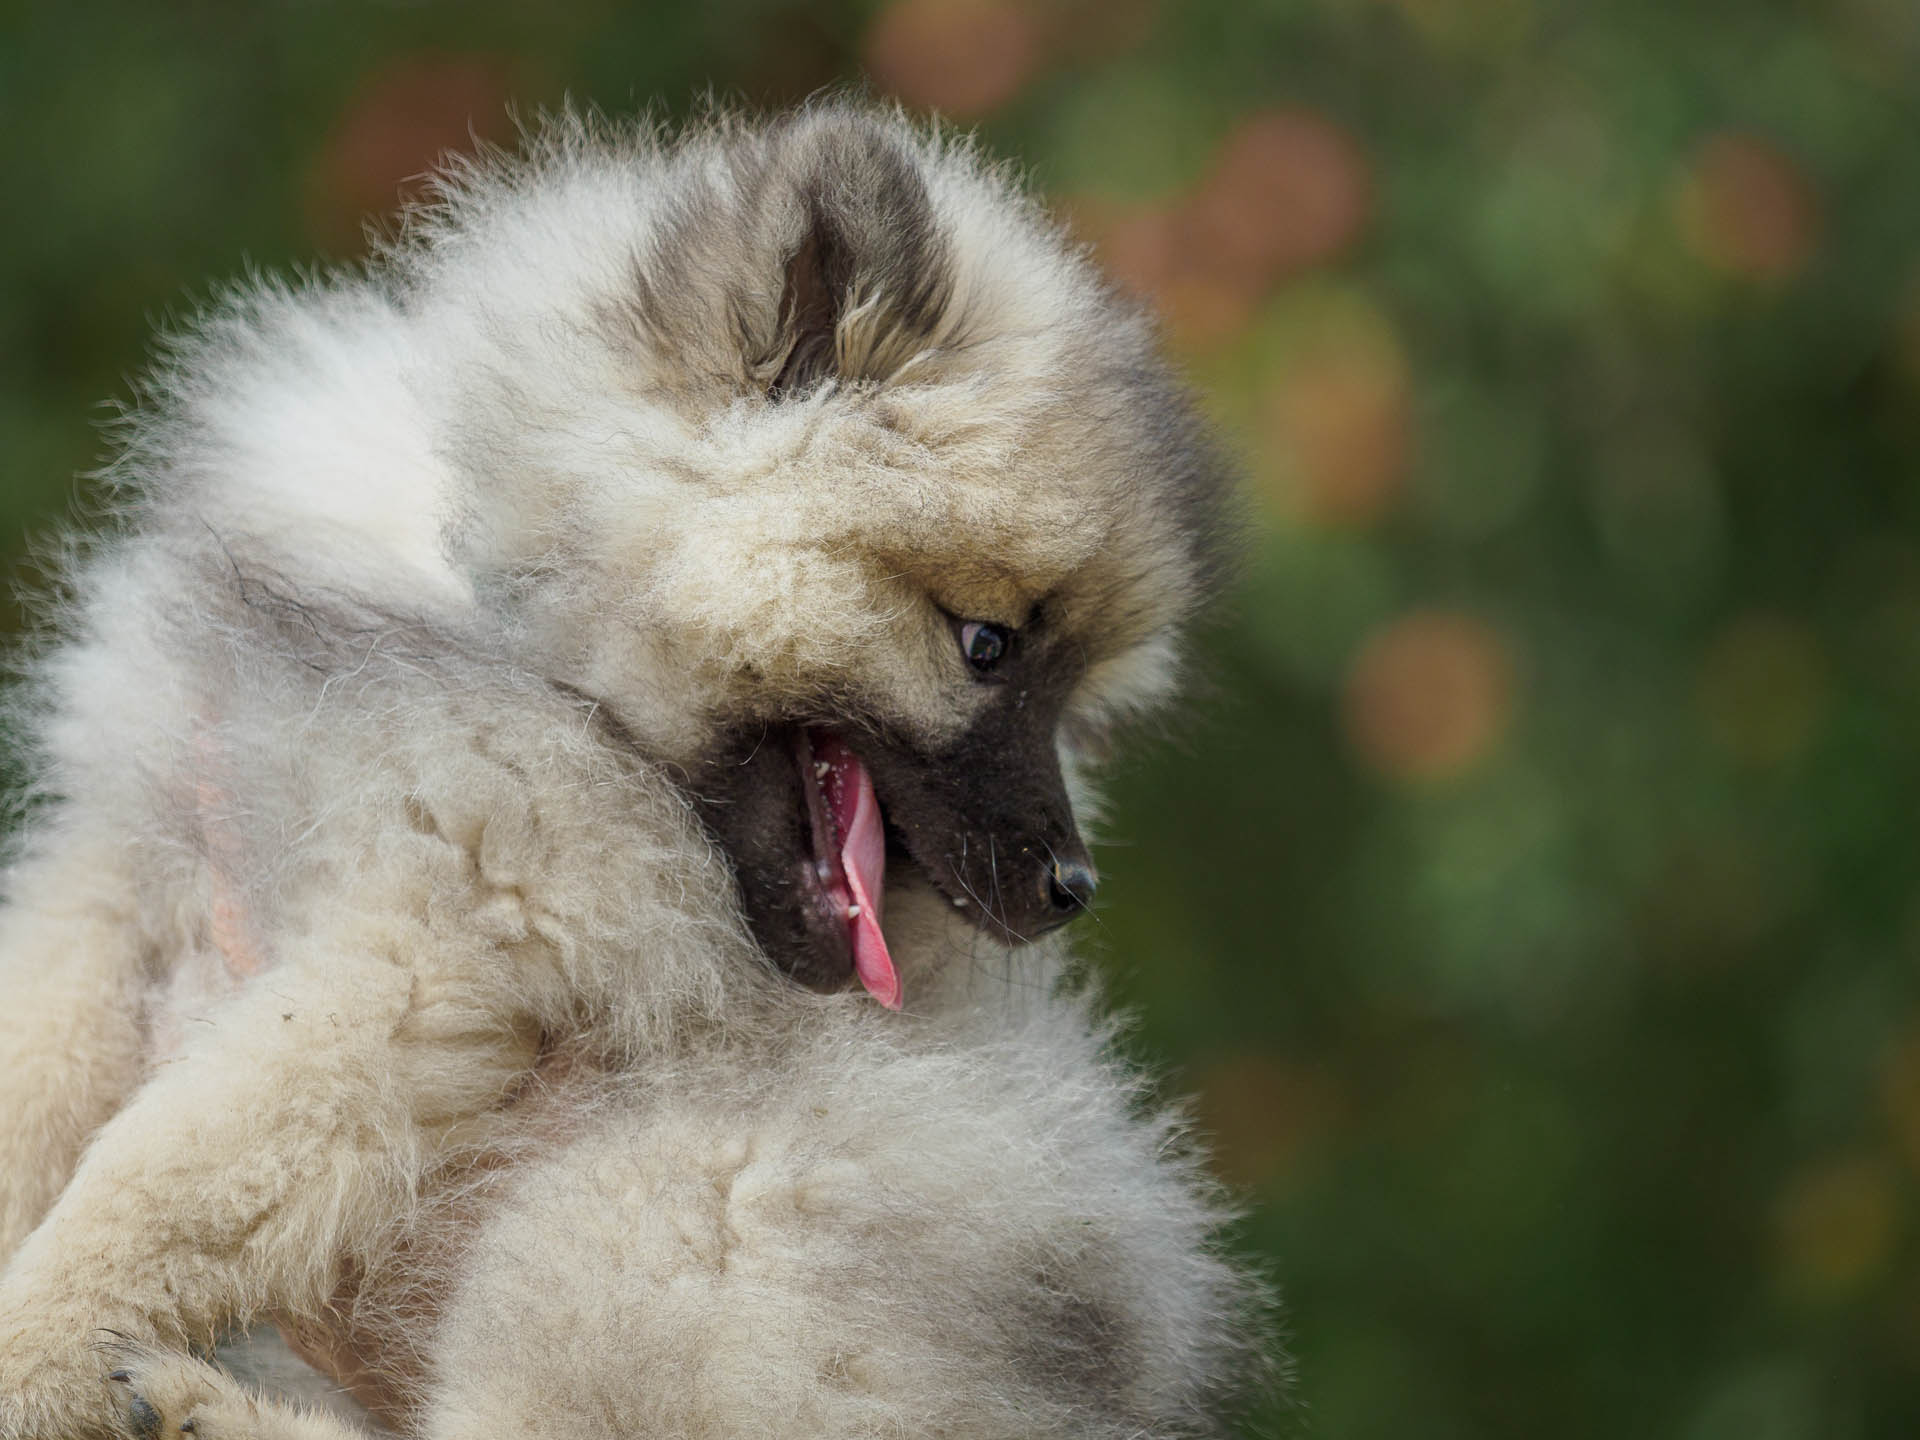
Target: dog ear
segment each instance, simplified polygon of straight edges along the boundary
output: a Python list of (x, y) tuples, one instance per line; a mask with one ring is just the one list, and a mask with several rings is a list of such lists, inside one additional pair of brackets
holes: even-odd
[(716, 381), (782, 401), (832, 384), (883, 383), (931, 347), (952, 338), (955, 283), (949, 236), (937, 219), (925, 176), (935, 160), (906, 122), (845, 105), (804, 111), (714, 156), (710, 173), (689, 178), (685, 194), (668, 199), (629, 269), (630, 284), (603, 313), (613, 342), (651, 359), (658, 384), (675, 393)]
[(782, 359), (767, 392), (776, 398), (802, 393), (825, 381), (883, 380), (935, 336), (951, 292), (950, 260), (917, 162), (900, 140), (864, 115), (820, 116), (811, 131), (795, 137), (805, 157), (795, 178), (801, 231), (785, 261), (778, 321)]
[(779, 315), (779, 329), (787, 354), (767, 393), (775, 398), (812, 389), (823, 380), (837, 376), (837, 331), (855, 277), (847, 242), (825, 210), (817, 191), (806, 195), (806, 224), (800, 243), (787, 261)]

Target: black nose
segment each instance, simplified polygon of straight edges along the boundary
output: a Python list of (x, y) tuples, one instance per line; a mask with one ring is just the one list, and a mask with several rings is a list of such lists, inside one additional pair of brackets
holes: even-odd
[(1063, 915), (1075, 913), (1088, 907), (1097, 887), (1097, 880), (1090, 866), (1083, 861), (1069, 858), (1056, 860), (1045, 876), (1045, 887), (1047, 899), (1054, 911)]

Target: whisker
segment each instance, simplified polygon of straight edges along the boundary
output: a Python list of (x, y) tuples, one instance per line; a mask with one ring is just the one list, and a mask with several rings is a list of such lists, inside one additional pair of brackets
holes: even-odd
[[(955, 872), (956, 883), (970, 902), (979, 908), (983, 916), (1002, 930), (1018, 945), (1031, 944), (1030, 938), (1021, 934), (1006, 923), (982, 897), (967, 879), (965, 863), (969, 848), (969, 836), (964, 832), (958, 832), (962, 843), (961, 865)], [(982, 940), (990, 938), (984, 931), (975, 926), (972, 935), (973, 952), (971, 958), (977, 967), (977, 947)], [(1008, 973), (996, 977), (1007, 983), (1012, 983), (1010, 950), (1004, 944), (995, 946), (1008, 956)], [(997, 883), (997, 872), (990, 858), (990, 875)], [(992, 838), (989, 834), (990, 856), (994, 853)]]
[(756, 740), (753, 748), (743, 760), (739, 762), (740, 767), (744, 767), (752, 762), (770, 732), (770, 724), (764, 726), (760, 735)]

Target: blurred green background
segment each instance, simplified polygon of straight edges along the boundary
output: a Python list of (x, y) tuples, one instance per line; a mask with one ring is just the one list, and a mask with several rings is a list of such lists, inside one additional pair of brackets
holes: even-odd
[(1920, 7), (1911, 0), (1103, 0), (896, 0), (892, 3), (136, 3), (9, 6), (1, 19), (0, 534), (45, 533), (85, 490), (104, 400), (125, 396), (154, 324), (189, 313), (212, 279), (358, 254), (362, 230), (442, 148), (511, 137), (508, 104), (689, 108), (699, 90), (774, 104), (865, 72), (878, 90), (959, 118), (1023, 164), (1121, 278), (1161, 305), (1173, 347), (1245, 453), (1257, 530), (1246, 586), (1208, 643), (1209, 697), (1119, 777), (1096, 953), (1142, 1019), (1137, 1046), (1188, 1091), (1250, 1213), (1240, 1239), (1286, 1287), (1301, 1408), (1264, 1416), (1265, 1430), (1335, 1437), (1658, 1437), (1788, 1440), (1920, 1435), (1920, 824)]

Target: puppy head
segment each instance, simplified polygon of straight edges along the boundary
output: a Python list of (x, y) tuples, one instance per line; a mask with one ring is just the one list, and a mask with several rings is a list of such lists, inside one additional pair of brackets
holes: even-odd
[(464, 176), (388, 260), (410, 337), (434, 362), (404, 370), (404, 383), (432, 423), (434, 463), (450, 478), (436, 504), (452, 582), (528, 665), (597, 700), (646, 753), (679, 769), (735, 870), (753, 931), (775, 963), (804, 981), (837, 986), (855, 972), (883, 999), (898, 999), (880, 920), (887, 892), (932, 892), (999, 942), (1020, 943), (1083, 909), (1095, 882), (1062, 772), (1127, 714), (1155, 705), (1174, 684), (1180, 627), (1213, 586), (1229, 547), (1225, 469), (1156, 351), (1151, 328), (1007, 179), (965, 144), (883, 112), (830, 104), (764, 125), (721, 119), (671, 144), (561, 123), (535, 142), (530, 158)]

